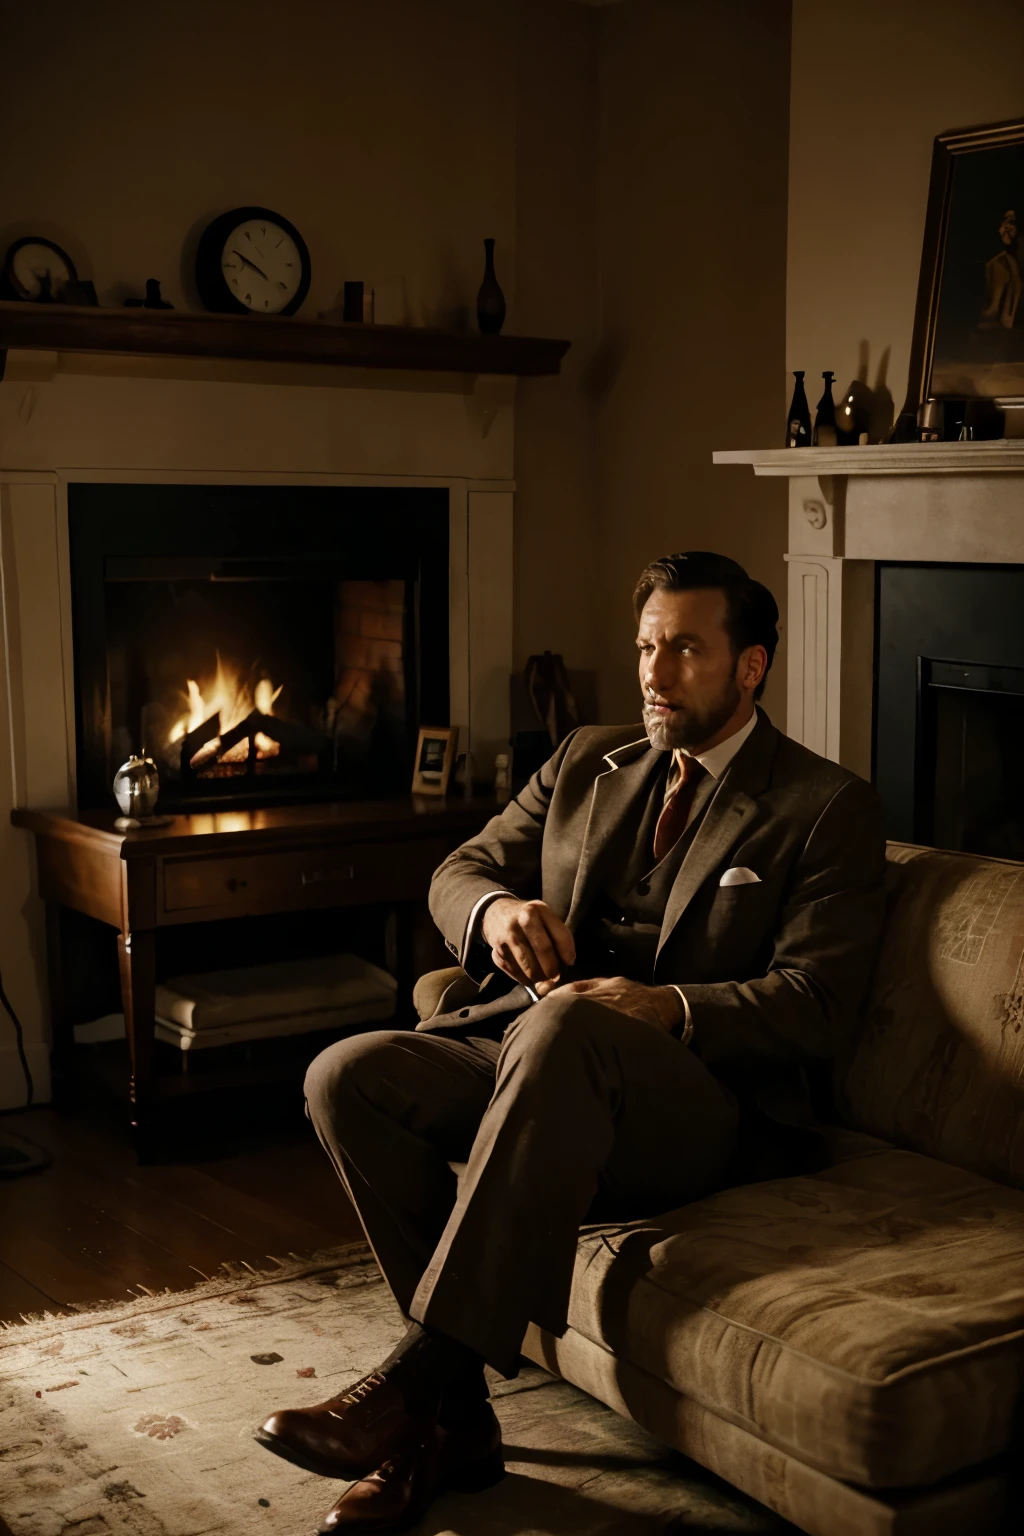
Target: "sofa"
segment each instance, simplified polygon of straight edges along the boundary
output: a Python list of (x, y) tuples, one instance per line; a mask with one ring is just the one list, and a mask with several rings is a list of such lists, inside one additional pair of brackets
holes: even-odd
[[(609, 1405), (814, 1536), (949, 1536), (1000, 1530), (1009, 1508), (1022, 1518), (1015, 1481), (1024, 1397), (1024, 865), (893, 843), (889, 846), (886, 930), (861, 1029), (835, 1070), (837, 1121), (829, 1133), (831, 1162), (823, 1171), (732, 1188), (654, 1219), (581, 1230), (567, 1332), (560, 1339), (531, 1326), (522, 1346), (527, 1357)], [(422, 978), (415, 1000), (428, 1016), (451, 971)]]

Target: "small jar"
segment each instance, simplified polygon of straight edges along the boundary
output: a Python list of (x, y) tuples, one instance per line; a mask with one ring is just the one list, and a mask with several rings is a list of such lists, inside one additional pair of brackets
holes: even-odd
[(921, 404), (917, 413), (918, 437), (920, 442), (937, 442), (942, 440), (944, 429), (944, 415), (942, 401), (930, 398)]
[(157, 767), (151, 758), (133, 755), (118, 770), (114, 778), (113, 789), (115, 799), (124, 819), (141, 821), (154, 815), (159, 793), (159, 777)]

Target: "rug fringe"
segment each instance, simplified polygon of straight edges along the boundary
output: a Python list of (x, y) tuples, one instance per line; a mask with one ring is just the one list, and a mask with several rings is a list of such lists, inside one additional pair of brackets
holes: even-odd
[(381, 1278), (371, 1252), (366, 1243), (349, 1243), (335, 1248), (319, 1250), (309, 1256), (290, 1253), (287, 1261), (268, 1255), (276, 1269), (255, 1269), (245, 1261), (227, 1260), (220, 1266), (224, 1273), (219, 1276), (207, 1276), (194, 1265), (188, 1266), (203, 1278), (201, 1282), (179, 1291), (168, 1288), (157, 1294), (140, 1285), (146, 1296), (140, 1297), (129, 1291), (130, 1301), (109, 1300), (86, 1304), (69, 1303), (65, 1312), (20, 1313), (22, 1323), (1, 1323), (0, 1351), (58, 1333), (73, 1332), (110, 1321), (111, 1312), (123, 1311), (126, 1317), (145, 1315), (213, 1298), (227, 1290), (252, 1289), (330, 1272), (350, 1270), (359, 1276), (354, 1283), (377, 1283)]

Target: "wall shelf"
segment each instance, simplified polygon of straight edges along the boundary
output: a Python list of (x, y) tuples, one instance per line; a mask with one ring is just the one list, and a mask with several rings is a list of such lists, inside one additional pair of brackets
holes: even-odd
[(4, 301), (0, 303), (0, 379), (8, 350), (128, 357), (231, 360), (240, 362), (319, 365), (334, 367), (460, 373), (464, 375), (548, 376), (558, 374), (569, 341), (508, 335), (490, 336), (438, 329), (320, 322), (291, 318), (202, 314), (175, 310), (115, 309)]

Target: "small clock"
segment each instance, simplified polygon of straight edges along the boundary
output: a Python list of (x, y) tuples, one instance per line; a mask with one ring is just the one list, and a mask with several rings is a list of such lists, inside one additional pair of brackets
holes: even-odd
[(55, 243), (42, 237), (29, 236), (15, 241), (7, 250), (3, 271), (4, 280), (10, 291), (22, 300), (45, 302), (58, 300), (67, 285), (77, 282), (77, 274), (71, 258)]
[(221, 215), (208, 226), (199, 240), (196, 256), (196, 284), (203, 303), (212, 312), (290, 315), (296, 312), (308, 293), (311, 274), (310, 254), (298, 230), (279, 214), (260, 207), (240, 207)]

